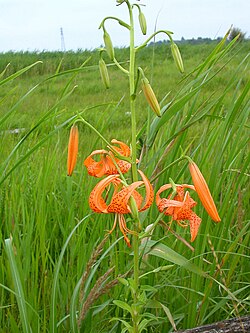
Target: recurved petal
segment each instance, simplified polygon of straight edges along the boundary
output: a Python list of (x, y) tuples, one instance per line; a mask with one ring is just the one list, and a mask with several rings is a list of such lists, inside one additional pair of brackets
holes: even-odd
[(128, 157), (130, 156), (130, 149), (124, 142), (116, 140), (117, 139), (113, 139), (112, 138), (111, 143), (117, 144), (121, 147), (112, 146), (112, 148), (122, 155)]
[(131, 167), (131, 163), (128, 162), (123, 160), (118, 160), (117, 162), (117, 166), (118, 166), (120, 170), (123, 174), (128, 172)]
[(121, 214), (126, 214), (131, 213), (131, 210), (128, 204), (128, 201), (131, 195), (132, 195), (136, 188), (143, 184), (143, 181), (137, 181), (126, 187), (114, 195), (107, 209), (108, 212), (113, 212)]
[[(85, 159), (84, 164), (87, 168), (89, 175), (96, 177), (101, 177), (105, 175), (111, 175), (116, 174), (118, 173), (116, 168), (109, 154), (106, 150), (95, 150)], [(94, 155), (100, 155), (100, 160), (96, 162), (93, 158)]]
[(190, 222), (190, 229), (191, 237), (191, 241), (192, 243), (195, 239), (198, 233), (199, 227), (201, 223), (202, 219), (193, 212), (192, 213), (189, 220)]
[(114, 163), (109, 155), (104, 155), (102, 159), (103, 169), (103, 174), (106, 175), (113, 175), (118, 173), (117, 169)]
[(215, 222), (217, 222), (221, 221), (218, 212), (211, 194), (207, 184), (201, 172), (198, 167), (194, 162), (190, 162), (189, 164), (189, 168), (191, 175), (195, 188), (196, 191), (203, 205), (207, 212)]
[(190, 209), (197, 205), (197, 202), (192, 199), (188, 191), (186, 191), (185, 194), (183, 202), (183, 207), (186, 209)]
[(96, 163), (100, 162), (99, 161), (95, 161), (93, 158), (94, 155), (100, 155), (102, 156), (103, 154), (107, 154), (109, 153), (105, 150), (97, 150), (93, 151), (86, 159), (85, 158), (84, 165), (87, 167), (95, 162)]
[(144, 184), (145, 184), (146, 194), (145, 202), (143, 206), (144, 207), (139, 208), (139, 210), (140, 212), (145, 210), (149, 208), (153, 202), (154, 198), (154, 193), (153, 188), (149, 180), (148, 179), (141, 170), (138, 170), (139, 174), (140, 174)]
[(162, 211), (167, 208), (170, 207), (183, 207), (183, 202), (175, 200), (173, 200), (164, 198), (162, 199), (161, 200), (158, 206), (158, 207), (160, 206), (162, 210)]
[[(103, 163), (102, 161), (103, 155), (108, 153), (107, 151), (103, 150), (95, 150), (85, 159), (84, 164), (86, 166), (88, 174), (91, 176), (98, 177), (102, 177), (105, 173), (105, 171), (103, 167)], [(94, 155), (100, 155), (100, 159), (101, 158), (99, 161), (95, 161), (93, 158)]]
[(103, 164), (99, 161), (100, 162), (95, 162), (88, 167), (87, 170), (89, 175), (92, 176), (99, 178), (103, 176), (104, 175), (105, 175), (104, 169), (103, 168)]
[(108, 207), (105, 201), (102, 196), (103, 193), (105, 189), (109, 184), (113, 182), (117, 183), (118, 179), (118, 176), (116, 175), (111, 175), (103, 179), (99, 182), (97, 184), (94, 188), (90, 194), (89, 199), (89, 205), (91, 209), (95, 212), (100, 213), (107, 213), (107, 209)]
[(156, 200), (155, 198), (156, 202), (156, 205), (159, 206), (161, 200), (162, 200), (160, 196), (161, 193), (166, 190), (171, 188), (173, 186), (170, 184), (164, 184), (166, 185), (162, 185), (159, 189), (156, 194)]

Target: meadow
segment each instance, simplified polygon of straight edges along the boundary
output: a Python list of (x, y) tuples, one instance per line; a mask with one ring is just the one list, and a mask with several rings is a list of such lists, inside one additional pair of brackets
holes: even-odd
[[(130, 145), (131, 139), (128, 83), (125, 77), (120, 76), (116, 67), (104, 56), (109, 71), (111, 87), (106, 90), (101, 81), (98, 65), (99, 56), (96, 50), (80, 50), (76, 52), (0, 53), (0, 157), (0, 212), (1, 222), (0, 243), (0, 332), (125, 332), (123, 324), (130, 321), (129, 307), (132, 297), (128, 285), (134, 248), (127, 247), (119, 230), (114, 230), (98, 253), (94, 252), (113, 224), (113, 216), (93, 213), (89, 208), (88, 197), (97, 180), (88, 176), (82, 161), (95, 149), (106, 149), (106, 145), (90, 127), (79, 123), (79, 146), (78, 161), (72, 177), (67, 177), (67, 149), (70, 127), (78, 117), (82, 117), (99, 131), (109, 142), (114, 138)], [(188, 43), (179, 45), (185, 68), (185, 74), (178, 73), (172, 58), (169, 44), (155, 44), (141, 50), (137, 58), (137, 64), (143, 68), (165, 113), (158, 119), (150, 110), (141, 90), (138, 94), (136, 107), (137, 127), (137, 156), (140, 160), (139, 164), (156, 189), (173, 179), (177, 183), (192, 183), (186, 160), (179, 158), (185, 154), (191, 156), (202, 170), (216, 203), (221, 219), (221, 223), (214, 223), (199, 203), (194, 211), (203, 219), (197, 239), (191, 244), (189, 230), (173, 222), (169, 228), (167, 217), (155, 228), (147, 255), (140, 258), (141, 303), (146, 314), (147, 332), (171, 332), (244, 315), (249, 312), (250, 263), (249, 238), (249, 118), (250, 102), (249, 41), (240, 42), (223, 40), (193, 45)], [(140, 213), (143, 230), (158, 218), (157, 206), (153, 204), (148, 211)], [(127, 68), (129, 55), (128, 48), (115, 49), (117, 60)], [(79, 324), (83, 307), (85, 312)]]

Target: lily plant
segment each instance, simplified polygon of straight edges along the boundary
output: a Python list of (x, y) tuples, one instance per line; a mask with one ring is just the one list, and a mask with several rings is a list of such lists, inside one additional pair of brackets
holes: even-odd
[[(68, 148), (68, 175), (71, 176), (75, 167), (77, 158), (79, 137), (77, 123), (83, 123), (95, 131), (101, 138), (106, 146), (92, 152), (88, 152), (88, 156), (83, 160), (89, 176), (101, 179), (89, 194), (89, 207), (95, 214), (112, 214), (114, 221), (113, 227), (107, 233), (113, 232), (117, 223), (126, 244), (131, 250), (133, 254), (132, 290), (133, 298), (133, 304), (129, 307), (131, 316), (131, 323), (126, 323), (124, 331), (138, 333), (142, 331), (150, 320), (143, 317), (143, 310), (140, 304), (140, 281), (139, 277), (140, 267), (140, 245), (144, 237), (148, 237), (147, 231), (143, 233), (140, 213), (149, 209), (155, 203), (159, 211), (159, 218), (153, 222), (154, 229), (162, 219), (169, 219), (169, 223), (175, 221), (183, 228), (190, 227), (191, 242), (195, 242), (202, 219), (193, 211), (197, 203), (191, 196), (191, 192), (197, 192), (199, 199), (208, 213), (215, 222), (219, 222), (220, 218), (208, 186), (199, 168), (190, 157), (183, 155), (182, 159), (188, 160), (190, 173), (194, 184), (175, 184), (172, 180), (167, 184), (162, 184), (156, 192), (150, 180), (151, 175), (145, 175), (143, 170), (138, 169), (137, 132), (137, 114), (136, 102), (140, 89), (144, 94), (147, 102), (154, 113), (155, 117), (160, 117), (164, 111), (161, 109), (153, 89), (142, 68), (136, 66), (136, 57), (139, 51), (149, 43), (156, 34), (163, 33), (169, 38), (172, 54), (178, 70), (183, 74), (184, 68), (180, 52), (172, 37), (172, 32), (165, 30), (156, 31), (140, 45), (135, 47), (135, 39), (134, 10), (139, 11), (139, 22), (142, 34), (146, 35), (147, 29), (146, 21), (141, 4), (131, 4), (129, 0), (117, 0), (117, 5), (126, 5), (129, 15), (129, 22), (125, 22), (115, 17), (105, 17), (99, 27), (103, 32), (104, 43), (105, 47), (100, 50), (100, 59), (99, 66), (102, 80), (106, 88), (111, 87), (107, 67), (102, 55), (105, 51), (109, 58), (128, 79), (129, 85), (129, 96), (131, 120), (131, 137), (127, 143), (114, 139), (109, 143), (100, 132), (84, 119), (80, 117), (75, 121), (71, 129)], [(129, 69), (125, 68), (117, 60), (111, 38), (105, 26), (107, 20), (115, 20), (128, 31), (130, 38), (129, 50), (130, 48)], [(126, 307), (123, 303), (117, 302), (117, 306)], [(162, 192), (169, 192), (166, 196), (162, 198)], [(150, 234), (154, 231), (151, 227)]]

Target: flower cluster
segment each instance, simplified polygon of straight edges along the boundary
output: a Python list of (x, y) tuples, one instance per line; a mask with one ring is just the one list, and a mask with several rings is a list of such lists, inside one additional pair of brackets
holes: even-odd
[[(131, 246), (128, 235), (137, 233), (127, 227), (125, 215), (130, 214), (134, 217), (138, 212), (142, 212), (150, 207), (154, 200), (154, 193), (153, 188), (149, 180), (142, 171), (138, 169), (141, 180), (133, 182), (132, 184), (127, 184), (123, 174), (127, 173), (131, 168), (130, 157), (131, 154), (130, 149), (125, 143), (113, 139), (108, 150), (95, 150), (85, 159), (84, 164), (86, 167), (89, 175), (99, 178), (105, 176), (104, 178), (99, 181), (91, 192), (89, 198), (89, 205), (92, 211), (105, 214), (114, 213), (115, 215), (114, 224), (110, 232), (114, 230), (118, 222), (121, 231), (128, 246)], [(165, 215), (169, 216), (181, 226), (186, 228), (189, 224), (191, 238), (192, 243), (196, 238), (201, 221), (201, 218), (192, 210), (197, 204), (191, 197), (188, 190), (196, 191), (203, 205), (207, 212), (215, 222), (219, 222), (220, 218), (206, 182), (198, 167), (191, 159), (189, 162), (189, 168), (194, 185), (182, 184), (165, 184), (157, 191), (155, 200), (158, 210)], [(71, 175), (76, 162), (76, 156), (78, 149), (78, 131), (76, 125), (70, 134), (68, 153), (68, 175)], [(172, 193), (165, 198), (161, 197), (162, 192), (166, 191), (172, 189)], [(145, 198), (137, 190), (143, 186), (145, 189)], [(185, 221), (189, 221), (188, 225)]]
[[(117, 174), (119, 169), (121, 173), (127, 173), (132, 165), (128, 162), (115, 157), (111, 151), (103, 150), (94, 150), (88, 157), (84, 162), (84, 164), (86, 167), (89, 175), (96, 177), (100, 177), (110, 175)], [(119, 154), (123, 157), (130, 157), (130, 148), (124, 143), (120, 141), (114, 139), (111, 141), (113, 144), (117, 144), (121, 147), (111, 146), (114, 151)], [(96, 155), (100, 155), (100, 161), (95, 161), (92, 157)]]
[[(107, 214), (110, 213), (115, 213), (115, 217), (114, 224), (110, 232), (113, 231), (118, 221), (120, 229), (128, 246), (131, 246), (127, 234), (133, 234), (134, 232), (127, 227), (126, 223), (125, 214), (132, 214), (131, 206), (131, 198), (133, 198), (137, 209), (140, 212), (150, 208), (154, 198), (153, 188), (149, 181), (142, 171), (138, 170), (142, 180), (141, 181), (137, 181), (129, 185), (126, 184), (119, 174), (119, 172), (123, 174), (129, 170), (132, 165), (128, 162), (117, 158), (112, 151), (100, 150), (93, 151), (85, 160), (84, 163), (90, 176), (98, 177), (107, 176), (99, 182), (98, 182), (90, 194), (89, 199), (89, 203), (90, 207), (94, 212)], [(125, 143), (115, 140), (110, 141), (121, 146), (119, 147), (112, 146), (113, 150), (123, 157), (130, 157), (130, 148)], [(144, 199), (137, 190), (141, 185), (144, 185), (146, 192)], [(103, 197), (104, 193), (107, 189), (109, 193), (113, 193), (109, 203), (107, 199)], [(95, 155), (99, 155), (99, 161), (92, 159)]]

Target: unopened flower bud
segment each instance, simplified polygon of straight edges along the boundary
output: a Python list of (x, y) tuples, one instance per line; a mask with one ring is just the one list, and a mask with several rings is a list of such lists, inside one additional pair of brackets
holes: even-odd
[(191, 175), (195, 188), (196, 191), (203, 205), (207, 212), (215, 222), (220, 222), (221, 220), (220, 216), (219, 215), (215, 204), (205, 179), (197, 165), (193, 161), (189, 163), (189, 168)]
[(141, 30), (144, 36), (145, 34), (146, 36), (147, 30), (147, 26), (146, 19), (143, 13), (140, 10), (139, 15), (139, 21)]
[(142, 89), (147, 100), (150, 106), (155, 113), (158, 117), (161, 117), (160, 108), (160, 106), (153, 90), (149, 82), (146, 77), (143, 77), (142, 80)]
[(105, 61), (101, 58), (100, 57), (99, 64), (99, 68), (102, 81), (106, 89), (108, 89), (110, 87), (110, 83), (109, 76), (107, 68)]
[(68, 153), (67, 168), (67, 172), (68, 176), (71, 176), (75, 167), (77, 159), (78, 149), (78, 143), (79, 139), (78, 128), (75, 124), (71, 127), (69, 140), (68, 147)]
[(110, 36), (105, 29), (103, 37), (106, 50), (108, 55), (111, 60), (115, 59), (114, 58), (114, 50)]
[(182, 59), (178, 46), (173, 42), (171, 44), (171, 50), (174, 61), (176, 65), (176, 66), (181, 73), (184, 73), (184, 67)]

